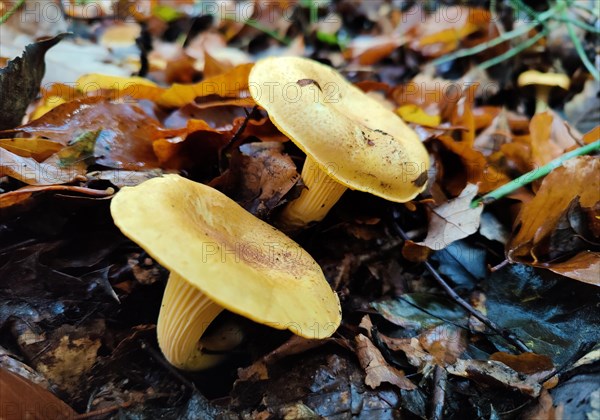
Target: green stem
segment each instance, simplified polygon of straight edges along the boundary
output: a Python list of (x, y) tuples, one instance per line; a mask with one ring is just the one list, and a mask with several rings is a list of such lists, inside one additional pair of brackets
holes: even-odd
[(0, 16), (0, 25), (4, 23), (25, 3), (25, 0), (19, 0), (14, 4), (12, 8), (7, 11), (1, 18)]
[(584, 49), (582, 45), (575, 32), (573, 25), (567, 21), (566, 24), (568, 31), (570, 37), (579, 56), (589, 73), (593, 76), (595, 80), (600, 80), (600, 72), (595, 68), (594, 64), (590, 62)]
[(476, 200), (471, 203), (471, 208), (475, 208), (481, 204), (487, 204), (501, 198), (538, 179), (549, 174), (554, 169), (562, 165), (565, 161), (575, 157), (591, 153), (596, 150), (600, 150), (600, 139), (594, 142), (568, 152), (556, 159), (519, 177)]
[(545, 29), (537, 34), (537, 35), (516, 47), (509, 50), (507, 52), (481, 63), (478, 67), (482, 69), (486, 69), (495, 65), (516, 55), (533, 45), (537, 42), (542, 38), (547, 35), (548, 31), (549, 30)]
[(539, 15), (536, 22), (529, 23), (511, 31), (503, 33), (502, 35), (490, 41), (478, 45), (474, 47), (457, 51), (455, 53), (444, 56), (432, 61), (432, 65), (437, 65), (460, 58), (473, 55), (484, 51), (518, 36), (526, 34), (528, 32), (540, 23), (552, 17), (552, 16), (557, 11), (553, 8)]
[[(266, 27), (257, 21), (253, 19), (250, 19), (243, 21), (244, 24), (254, 28), (270, 36), (288, 47), (291, 43), (291, 41), (288, 37), (280, 35), (280, 34)], [(221, 19), (232, 21), (238, 21), (234, 18), (228, 17), (229, 16), (225, 16)]]

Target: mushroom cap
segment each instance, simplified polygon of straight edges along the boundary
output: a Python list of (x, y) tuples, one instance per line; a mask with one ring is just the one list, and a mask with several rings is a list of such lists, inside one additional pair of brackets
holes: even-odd
[(144, 182), (134, 187), (125, 187), (112, 199), (111, 212), (115, 223), (125, 235), (134, 241), (166, 268), (178, 274), (224, 308), (255, 321), (279, 329), (288, 329), (298, 335), (308, 338), (322, 338), (330, 336), (337, 328), (341, 320), (339, 299), (327, 282), (320, 267), (309, 254), (295, 242), (273, 227), (255, 217), (225, 195), (212, 188), (176, 175), (167, 175)]
[(557, 86), (562, 88), (568, 91), (570, 84), (570, 80), (568, 76), (564, 74), (558, 73), (543, 73), (536, 70), (529, 70), (520, 74), (518, 78), (518, 85), (521, 86), (533, 85), (550, 86)]
[(391, 110), (350, 83), (334, 69), (309, 59), (296, 57), (265, 58), (256, 63), (249, 75), (249, 90), (255, 101), (267, 111), (272, 122), (304, 152), (315, 160), (321, 169), (338, 182), (352, 189), (368, 192), (391, 201), (400, 202), (409, 201), (425, 188), (429, 163), (428, 153), (415, 132), (410, 128)]

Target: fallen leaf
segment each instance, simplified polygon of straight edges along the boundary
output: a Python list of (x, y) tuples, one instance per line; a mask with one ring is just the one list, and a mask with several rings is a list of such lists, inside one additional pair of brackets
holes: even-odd
[(410, 380), (405, 377), (403, 372), (389, 365), (385, 360), (382, 354), (366, 336), (360, 334), (355, 337), (356, 343), (356, 353), (361, 365), (366, 373), (365, 384), (374, 389), (380, 386), (384, 382), (395, 385), (401, 389), (410, 390), (417, 388)]
[(562, 151), (551, 141), (551, 131), (553, 118), (551, 114), (545, 112), (535, 114), (532, 119), (530, 125), (531, 147), (531, 157), (534, 167), (542, 166), (549, 162), (561, 154)]
[[(548, 248), (548, 242), (558, 228), (559, 222), (563, 219), (574, 203), (583, 211), (583, 217), (594, 223), (597, 212), (597, 204), (600, 200), (600, 161), (596, 157), (584, 156), (565, 161), (562, 166), (557, 168), (544, 178), (536, 195), (530, 202), (524, 204), (515, 222), (512, 236), (507, 246), (507, 257), (511, 260), (551, 268), (553, 264), (549, 262), (544, 262), (544, 257), (552, 250)], [(597, 285), (599, 281), (595, 267), (598, 263), (597, 253), (591, 252), (574, 258), (582, 264), (580, 268), (566, 261), (557, 270), (567, 273), (571, 273), (574, 278)], [(552, 259), (557, 258), (552, 254)]]
[(38, 93), (45, 70), (45, 64), (44, 60), (46, 52), (60, 41), (66, 35), (62, 34), (49, 39), (46, 39), (27, 46), (23, 55), (8, 62), (8, 65), (0, 70), (0, 89), (3, 98), (0, 102), (0, 130), (10, 129), (20, 124), (27, 108), (34, 99)]
[(448, 374), (468, 378), (488, 386), (506, 388), (518, 391), (528, 396), (537, 397), (540, 393), (542, 389), (541, 385), (528, 375), (520, 374), (504, 364), (500, 362), (491, 360), (487, 361), (477, 360), (471, 359), (467, 360), (459, 359), (456, 363), (447, 367)]
[(44, 160), (60, 150), (63, 146), (59, 143), (44, 139), (45, 138), (14, 138), (10, 139), (0, 139), (0, 147), (22, 157), (32, 158), (39, 162)]
[(474, 233), (478, 230), (483, 206), (478, 206), (471, 209), (471, 203), (477, 194), (477, 186), (472, 184), (468, 184), (459, 196), (438, 207), (431, 209), (429, 226), (427, 236), (424, 241), (417, 243), (417, 244), (433, 250), (442, 250), (453, 242), (467, 237)]
[(536, 405), (532, 407), (522, 414), (521, 418), (525, 420), (556, 420), (563, 419), (564, 408), (562, 405), (554, 406), (552, 398), (549, 392), (544, 389), (540, 395)]
[(423, 349), (427, 351), (432, 357), (435, 364), (443, 367), (450, 364), (454, 364), (457, 360), (467, 348), (467, 334), (465, 330), (451, 325), (439, 325), (420, 334), (418, 339)]
[(161, 96), (165, 90), (149, 80), (141, 77), (125, 77), (93, 73), (81, 76), (76, 82), (75, 87), (80, 94), (85, 97), (90, 96), (101, 91), (106, 91), (105, 96), (113, 100), (120, 100), (143, 99), (154, 100)]
[(300, 177), (295, 165), (289, 156), (283, 153), (283, 145), (277, 142), (245, 143), (232, 155), (229, 169), (221, 176), (211, 182), (212, 186), (224, 192), (253, 214), (260, 218), (268, 217), (274, 208), (280, 205), (282, 199), (296, 184)]
[(66, 418), (73, 418), (77, 413), (70, 407), (49, 391), (34, 383), (3, 368), (0, 368), (0, 402), (0, 418), (4, 420), (19, 420), (23, 419), (38, 420)]
[(497, 352), (490, 355), (490, 360), (500, 361), (514, 370), (518, 372), (530, 375), (533, 374), (542, 372), (549, 373), (554, 370), (554, 365), (552, 361), (548, 356), (536, 354), (531, 352), (516, 355), (503, 352)]
[(78, 175), (82, 174), (83, 168), (75, 166), (67, 167), (62, 167), (54, 160), (40, 163), (33, 159), (19, 156), (0, 147), (0, 176), (9, 176), (31, 185), (42, 185), (61, 184), (70, 182)]
[(466, 313), (463, 309), (444, 297), (423, 293), (413, 293), (409, 294), (405, 294), (397, 298), (372, 303), (371, 306), (387, 320), (396, 325), (409, 329), (420, 329), (433, 327), (442, 324), (446, 321), (461, 324), (466, 318)]
[(94, 155), (96, 163), (115, 168), (128, 170), (154, 168), (158, 168), (158, 160), (153, 151), (153, 142), (160, 139), (178, 136), (186, 133), (186, 129), (172, 130), (164, 129), (159, 122), (148, 115), (138, 105), (127, 103), (114, 103), (100, 97), (92, 97), (75, 100), (56, 107), (38, 119), (14, 129), (1, 132), (0, 136), (9, 136), (15, 133), (26, 133), (47, 138), (62, 145), (67, 146), (81, 135), (87, 132), (101, 130), (95, 143)]
[(215, 95), (226, 98), (237, 98), (250, 96), (246, 93), (248, 90), (248, 76), (254, 64), (242, 64), (225, 73), (218, 75), (195, 84), (187, 85), (175, 84), (169, 88), (155, 100), (160, 105), (166, 107), (180, 107), (193, 102), (196, 97)]
[(549, 265), (543, 264), (542, 267), (546, 267), (550, 270), (556, 273), (582, 282), (600, 286), (600, 252), (584, 251), (563, 262), (553, 263)]

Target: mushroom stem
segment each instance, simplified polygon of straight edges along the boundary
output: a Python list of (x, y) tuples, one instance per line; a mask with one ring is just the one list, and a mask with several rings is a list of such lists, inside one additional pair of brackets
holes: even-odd
[(536, 88), (536, 98), (535, 113), (538, 114), (547, 111), (548, 109), (549, 93), (550, 95), (551, 86), (538, 85)]
[(295, 200), (289, 203), (283, 211), (280, 216), (279, 222), (286, 228), (292, 229), (301, 228), (312, 222), (316, 222), (321, 221), (340, 198), (347, 188), (346, 186), (339, 183), (334, 179), (325, 171), (321, 167), (315, 160), (307, 155), (301, 174), (302, 179), (307, 188), (302, 191), (300, 196)]
[[(217, 364), (225, 357), (221, 354), (208, 354), (204, 352), (206, 348), (200, 340), (205, 331), (211, 323), (224, 309), (201, 292), (178, 274), (171, 272), (164, 294), (157, 324), (157, 332), (159, 347), (168, 361), (179, 369), (188, 370), (199, 370), (208, 368)], [(229, 350), (239, 344), (239, 340), (233, 340), (227, 348), (211, 349), (223, 351)]]

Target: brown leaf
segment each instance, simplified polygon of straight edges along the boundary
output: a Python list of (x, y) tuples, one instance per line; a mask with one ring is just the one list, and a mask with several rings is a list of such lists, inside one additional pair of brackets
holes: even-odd
[(356, 343), (356, 352), (361, 365), (365, 371), (366, 375), (365, 380), (365, 384), (374, 389), (381, 385), (382, 381), (395, 385), (401, 389), (410, 390), (417, 388), (410, 380), (405, 377), (403, 372), (387, 364), (382, 354), (366, 336), (360, 334), (355, 337)]
[[(568, 160), (545, 177), (535, 197), (529, 202), (524, 204), (516, 220), (512, 236), (507, 246), (507, 257), (512, 261), (541, 265), (549, 269), (553, 264), (541, 264), (540, 259), (549, 252), (548, 243), (574, 202), (584, 211), (588, 208), (591, 213), (588, 219), (592, 220), (597, 216), (595, 209), (600, 199), (600, 161), (596, 157), (584, 156)], [(583, 265), (579, 267), (568, 263), (561, 269), (565, 272), (572, 273), (573, 277), (588, 279), (588, 282), (597, 282), (597, 274), (595, 281), (593, 272), (597, 257), (593, 254), (574, 257)], [(578, 275), (576, 271), (580, 269), (582, 270)]]
[(535, 373), (552, 371), (554, 369), (554, 365), (552, 361), (548, 356), (531, 353), (524, 353), (517, 355), (515, 355), (503, 352), (497, 352), (490, 355), (490, 360), (494, 360), (499, 361), (510, 367), (516, 371), (526, 374), (533, 374)]
[(65, 419), (73, 418), (76, 414), (69, 406), (50, 392), (38, 385), (26, 379), (3, 368), (0, 368), (0, 418), (4, 420), (19, 420), (24, 419), (39, 420), (66, 418)]
[(551, 131), (553, 118), (551, 114), (547, 112), (534, 114), (530, 124), (531, 148), (531, 158), (534, 165), (538, 167), (546, 164), (561, 154), (562, 150), (551, 141)]
[(528, 375), (520, 374), (504, 364), (497, 361), (486, 361), (470, 359), (468, 360), (459, 359), (456, 363), (447, 367), (447, 370), (449, 374), (471, 379), (477, 382), (485, 384), (489, 386), (506, 388), (516, 390), (526, 395), (537, 397), (542, 389), (541, 385)]
[(158, 121), (150, 117), (139, 106), (128, 103), (113, 103), (103, 98), (97, 98), (91, 97), (68, 102), (53, 109), (38, 119), (12, 130), (3, 131), (0, 136), (11, 135), (15, 133), (26, 133), (47, 138), (66, 146), (83, 134), (89, 132), (100, 130), (95, 146), (94, 155), (97, 163), (114, 168), (131, 170), (154, 168), (158, 167), (158, 161), (153, 150), (153, 142), (159, 139), (171, 137), (185, 133), (187, 129), (169, 130), (162, 128)]
[[(493, 190), (510, 181), (508, 177), (491, 163), (487, 161), (484, 155), (479, 151), (473, 149), (472, 145), (465, 141), (456, 141), (451, 137), (447, 135), (441, 135), (436, 137), (436, 141), (439, 141), (443, 147), (459, 158), (462, 164), (458, 174), (454, 175), (454, 179), (447, 179), (444, 173), (439, 174), (444, 178), (444, 186), (453, 194), (458, 194), (464, 187), (467, 183), (478, 184), (480, 193), (485, 193)], [(448, 169), (455, 170), (453, 167)]]
[(538, 400), (537, 405), (524, 412), (521, 418), (524, 420), (562, 420), (563, 418), (564, 405), (554, 406), (552, 398), (549, 392), (544, 389), (541, 393)]
[(440, 325), (420, 334), (418, 338), (420, 344), (427, 352), (433, 356), (433, 362), (440, 366), (444, 366), (455, 363), (457, 360), (467, 348), (467, 335), (464, 329), (449, 325)]
[(288, 155), (283, 154), (283, 145), (277, 142), (245, 143), (232, 156), (229, 169), (221, 176), (213, 181), (210, 185), (221, 190), (238, 202), (251, 213), (262, 218), (267, 217), (273, 209), (279, 205), (282, 199), (296, 184), (300, 176), (294, 163)]
[(444, 248), (453, 242), (464, 238), (476, 232), (479, 227), (481, 214), (483, 210), (483, 206), (479, 206), (471, 209), (470, 205), (477, 193), (477, 186), (472, 184), (468, 184), (458, 197), (436, 208), (431, 209), (429, 227), (427, 236), (424, 241), (416, 244), (435, 250), (439, 250)]
[(542, 266), (558, 274), (583, 282), (598, 286), (600, 286), (600, 252), (584, 251), (566, 261)]
[(0, 130), (10, 129), (20, 124), (28, 106), (35, 98), (38, 93), (45, 70), (45, 63), (44, 59), (46, 52), (63, 38), (66, 34), (61, 34), (52, 38), (46, 39), (27, 46), (22, 56), (8, 62), (8, 65), (4, 68), (0, 69), (0, 92), (2, 92), (2, 99), (0, 102)]
[(30, 157), (39, 162), (43, 161), (55, 153), (59, 151), (62, 147), (62, 144), (41, 138), (13, 138), (11, 139), (0, 139), (0, 148), (3, 148), (13, 153), (22, 157)]

